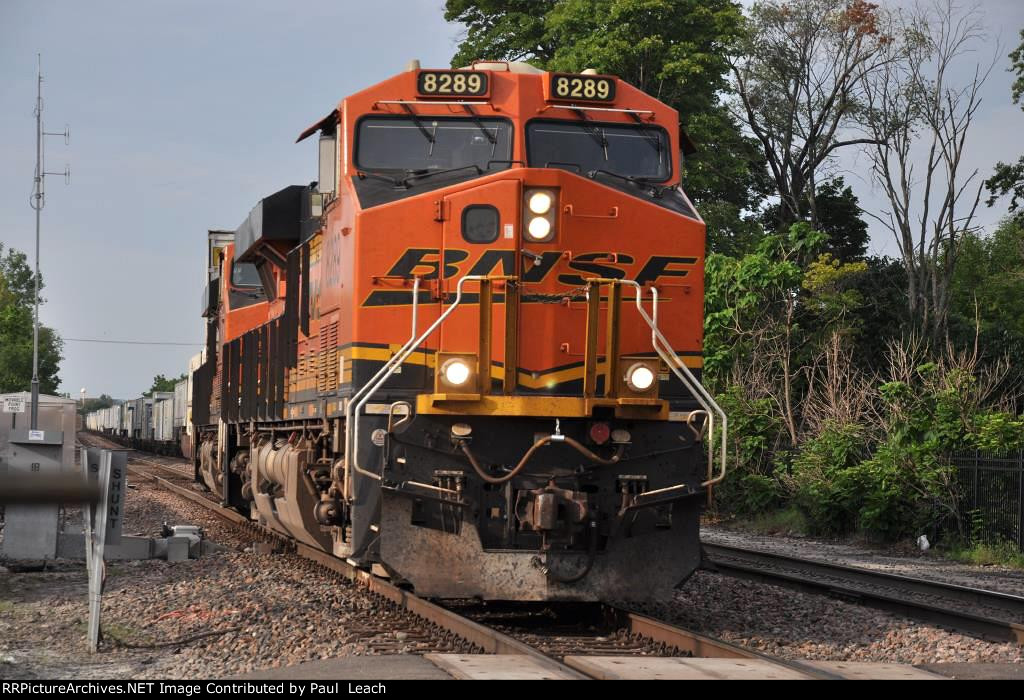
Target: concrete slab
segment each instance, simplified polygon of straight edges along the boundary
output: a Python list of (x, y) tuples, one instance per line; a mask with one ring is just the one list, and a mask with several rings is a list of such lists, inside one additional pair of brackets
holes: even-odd
[(810, 677), (795, 671), (766, 661), (750, 659), (605, 656), (604, 656), (566, 656), (563, 660), (566, 664), (597, 679), (608, 680), (806, 680)]
[(375, 655), (340, 657), (303, 663), (284, 667), (257, 670), (230, 678), (230, 680), (293, 680), (297, 679), (318, 680), (332, 680), (343, 679), (350, 680), (452, 680), (452, 678), (422, 656), (406, 654), (404, 655)]
[(166, 561), (173, 562), (187, 561), (189, 558), (189, 540), (185, 537), (169, 537), (167, 541)]
[(924, 664), (922, 668), (952, 679), (965, 680), (1024, 680), (1024, 664), (1016, 663), (950, 662), (952, 663), (944, 663)]
[(909, 665), (877, 662), (808, 661), (801, 661), (805, 665), (841, 675), (844, 679), (855, 680), (946, 680), (941, 675)]
[(511, 654), (425, 654), (424, 657), (455, 678), (465, 680), (575, 680), (572, 676), (546, 666), (527, 656)]
[[(120, 545), (106, 545), (104, 552), (104, 559), (108, 561), (140, 559), (150, 559), (153, 555), (153, 539), (148, 537), (122, 535)], [(85, 559), (85, 538), (83, 533), (61, 533), (58, 542), (58, 557), (72, 559)]]

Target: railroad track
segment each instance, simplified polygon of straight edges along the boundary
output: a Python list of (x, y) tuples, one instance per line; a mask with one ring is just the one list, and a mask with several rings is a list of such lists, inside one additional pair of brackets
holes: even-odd
[[(258, 526), (241, 513), (224, 507), (208, 496), (155, 473), (151, 469), (182, 474), (172, 467), (145, 460), (146, 469), (140, 469), (130, 462), (143, 460), (133, 457), (128, 464), (129, 472), (152, 481), (161, 487), (208, 509), (223, 519), (263, 537), (270, 537), (284, 543), (296, 554), (347, 578), (433, 624), (456, 635), (486, 654), (526, 657), (536, 666), (549, 671), (552, 678), (586, 679), (596, 677), (591, 673), (583, 672), (539, 648), (541, 642), (527, 643), (514, 634), (498, 630), (453, 610), (419, 597), (390, 583), (386, 580), (323, 551), (294, 541), (284, 541), (281, 537)], [(839, 674), (793, 661), (780, 659), (703, 635), (613, 606), (602, 606), (602, 612), (618, 637), (631, 639), (632, 649), (645, 651), (648, 656), (655, 647), (665, 655), (755, 661), (774, 668), (779, 677), (803, 676), (818, 679), (839, 679)], [(595, 649), (585, 641), (592, 635), (576, 635), (569, 639), (564, 634), (554, 649), (579, 655), (590, 652), (607, 653), (608, 647)]]
[(991, 640), (1014, 642), (1024, 646), (1024, 597), (1000, 592), (778, 554), (727, 545), (703, 543), (707, 568), (728, 575), (840, 598), (878, 609), (899, 614)]
[[(483, 654), (510, 656), (532, 665), (535, 678), (605, 679), (615, 676), (587, 661), (614, 657), (619, 664), (636, 663), (655, 677), (666, 670), (655, 662), (683, 658), (712, 659), (716, 665), (704, 678), (712, 678), (718, 673), (764, 678), (842, 679), (849, 676), (834, 666), (782, 659), (687, 630), (672, 624), (608, 604), (547, 605), (481, 604), (466, 601), (438, 604), (419, 597), (374, 574), (323, 551), (282, 537), (260, 526), (241, 513), (223, 506), (205, 491), (195, 490), (190, 469), (172, 466), (183, 462), (169, 458), (151, 459), (134, 452), (129, 460), (129, 472), (199, 505), (258, 538), (276, 541), (292, 552), (354, 582), (456, 637)], [(101, 447), (110, 442), (90, 435), (89, 443)], [(460, 669), (449, 664), (446, 669), (458, 675)], [(480, 657), (465, 654), (456, 661)]]
[[(611, 605), (585, 606), (587, 619), (600, 618), (600, 623), (585, 626), (563, 625), (566, 613), (572, 619), (581, 606), (568, 606), (569, 612), (557, 612), (561, 606), (545, 606), (548, 616), (553, 609), (562, 619), (555, 622), (543, 621), (540, 625), (557, 626), (557, 631), (538, 629), (528, 605), (509, 615), (507, 607), (495, 620), (494, 606), (471, 610), (464, 603), (446, 607), (419, 597), (382, 578), (323, 551), (284, 538), (261, 527), (239, 512), (224, 507), (209, 495), (192, 489), (184, 469), (133, 454), (129, 460), (129, 473), (149, 481), (208, 510), (257, 537), (276, 540), (296, 554), (350, 580), (432, 624), (456, 636), (484, 654), (520, 657), (549, 678), (593, 679), (605, 677), (579, 660), (586, 657), (611, 656), (649, 660), (656, 656), (711, 658), (757, 666), (759, 673), (782, 678), (839, 679), (840, 674), (794, 661), (780, 659), (703, 635)], [(99, 440), (89, 439), (93, 445), (103, 447)]]

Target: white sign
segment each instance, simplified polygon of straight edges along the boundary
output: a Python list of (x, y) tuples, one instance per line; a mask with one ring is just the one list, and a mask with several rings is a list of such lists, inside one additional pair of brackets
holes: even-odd
[(30, 430), (28, 434), (28, 439), (31, 441), (43, 441), (45, 437), (44, 431), (36, 430)]
[(23, 396), (8, 396), (3, 398), (3, 411), (7, 413), (24, 413), (26, 408), (26, 402)]

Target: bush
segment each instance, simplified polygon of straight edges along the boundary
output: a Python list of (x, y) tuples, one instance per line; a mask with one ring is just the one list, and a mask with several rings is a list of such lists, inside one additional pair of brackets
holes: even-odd
[(781, 421), (773, 415), (771, 402), (767, 399), (748, 399), (740, 388), (733, 386), (717, 399), (729, 418), (729, 474), (723, 483), (715, 488), (716, 504), (720, 509), (741, 516), (754, 515), (777, 507), (780, 502), (780, 491), (775, 479), (773, 461), (776, 451), (776, 442), (782, 430)]
[(806, 441), (794, 459), (790, 475), (785, 482), (795, 507), (806, 517), (811, 534), (836, 535), (851, 531), (856, 523), (856, 515), (863, 486), (853, 468), (864, 457), (865, 445), (862, 427), (855, 425), (841, 425), (829, 424), (819, 435)]

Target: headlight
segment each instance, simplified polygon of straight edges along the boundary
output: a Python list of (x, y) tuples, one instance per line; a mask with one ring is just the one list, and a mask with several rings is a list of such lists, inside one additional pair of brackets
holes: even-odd
[(534, 188), (526, 187), (523, 192), (522, 217), (523, 237), (527, 242), (538, 243), (544, 243), (553, 241), (556, 235), (558, 208), (558, 190), (551, 188)]
[(551, 228), (550, 222), (542, 216), (538, 216), (531, 219), (528, 225), (528, 235), (535, 240), (543, 240), (549, 235)]
[(529, 210), (533, 213), (539, 215), (547, 213), (551, 208), (553, 200), (550, 194), (546, 192), (537, 192), (530, 196), (528, 203)]
[(444, 363), (441, 369), (442, 376), (447, 384), (454, 386), (460, 386), (466, 383), (470, 377), (471, 373), (471, 369), (469, 365), (461, 359), (453, 358)]
[(649, 367), (641, 363), (635, 363), (629, 367), (626, 373), (626, 382), (628, 387), (635, 392), (644, 392), (651, 388), (656, 378), (654, 371)]

